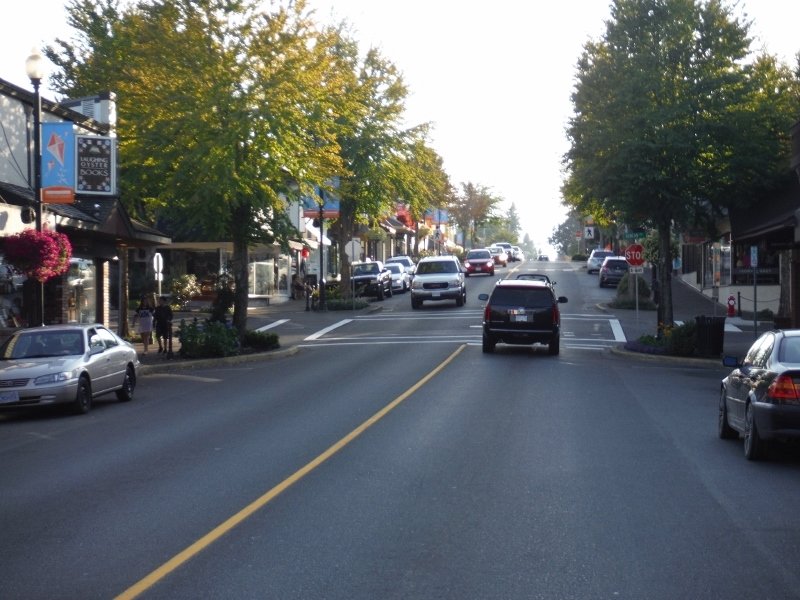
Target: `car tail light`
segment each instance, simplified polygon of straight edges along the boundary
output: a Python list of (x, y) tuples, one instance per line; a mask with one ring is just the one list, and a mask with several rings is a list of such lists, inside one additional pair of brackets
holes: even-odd
[(491, 317), (491, 306), (487, 303), (484, 309), (484, 321), (489, 322)]
[(798, 387), (793, 377), (788, 374), (781, 374), (771, 383), (767, 391), (767, 398), (780, 403), (800, 403), (800, 393), (798, 393)]
[(560, 323), (560, 312), (557, 304), (554, 304), (552, 308), (552, 319), (553, 325), (559, 325)]

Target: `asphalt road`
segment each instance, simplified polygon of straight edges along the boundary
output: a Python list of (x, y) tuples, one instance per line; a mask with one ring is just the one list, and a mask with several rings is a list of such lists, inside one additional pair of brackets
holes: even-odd
[[(132, 403), (100, 402), (87, 417), (69, 417), (55, 411), (3, 415), (0, 422), (0, 597), (5, 599), (168, 598), (791, 598), (800, 596), (800, 580), (791, 558), (797, 554), (800, 517), (793, 508), (800, 491), (800, 451), (784, 447), (766, 463), (745, 462), (740, 443), (716, 439), (716, 406), (721, 367), (632, 360), (608, 352), (616, 334), (612, 316), (597, 309), (597, 300), (614, 292), (591, 285), (584, 274), (557, 263), (559, 293), (567, 295), (561, 356), (501, 345), (493, 356), (481, 354), (479, 305), (428, 307), (412, 313), (408, 297), (387, 299), (381, 312), (350, 315), (320, 329), (289, 321), (279, 325), (301, 340), (298, 354), (276, 360), (143, 376)], [(493, 285), (490, 279), (469, 278), (470, 296)]]

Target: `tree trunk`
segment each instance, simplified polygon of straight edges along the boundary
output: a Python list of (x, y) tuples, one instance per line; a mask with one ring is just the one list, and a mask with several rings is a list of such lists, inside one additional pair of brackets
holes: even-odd
[(672, 269), (671, 240), (671, 228), (669, 223), (659, 224), (658, 230), (659, 240), (659, 255), (658, 276), (660, 301), (659, 301), (657, 313), (658, 317), (658, 329), (659, 333), (665, 327), (670, 327), (674, 324), (672, 294), (672, 279), (671, 275)]
[[(343, 198), (340, 202), (340, 210), (338, 219), (332, 229), (336, 231), (336, 236), (340, 242), (338, 243), (340, 271), (341, 275), (340, 290), (343, 299), (350, 299), (352, 295), (350, 259), (346, 252), (346, 247), (350, 240), (354, 237), (355, 225), (355, 219), (354, 208), (351, 202), (345, 201)], [(353, 256), (352, 261), (359, 260), (359, 257)]]
[(230, 270), (235, 283), (234, 298), (233, 327), (237, 332), (240, 340), (244, 338), (246, 332), (248, 305), (249, 279), (249, 247), (247, 233), (247, 220), (251, 218), (249, 206), (245, 205), (233, 208), (232, 221), (233, 251)]
[(778, 316), (783, 317), (791, 317), (791, 290), (792, 280), (791, 276), (792, 254), (792, 250), (786, 250), (779, 253), (779, 271), (780, 291), (778, 311)]

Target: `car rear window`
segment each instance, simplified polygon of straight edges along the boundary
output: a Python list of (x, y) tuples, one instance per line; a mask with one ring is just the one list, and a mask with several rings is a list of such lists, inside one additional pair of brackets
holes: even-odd
[(482, 259), (491, 257), (491, 253), (488, 251), (472, 251), (467, 254), (467, 259)]
[(613, 260), (606, 260), (605, 263), (608, 267), (615, 268), (627, 268), (628, 264), (626, 260), (620, 259), (615, 259)]
[(553, 303), (553, 298), (551, 293), (545, 289), (528, 289), (504, 287), (499, 287), (494, 290), (490, 299), (490, 304), (501, 305), (511, 305), (529, 308), (542, 308), (551, 307)]

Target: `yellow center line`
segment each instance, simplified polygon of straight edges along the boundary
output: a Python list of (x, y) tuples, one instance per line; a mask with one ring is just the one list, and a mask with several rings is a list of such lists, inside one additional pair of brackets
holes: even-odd
[(340, 440), (331, 446), (321, 454), (244, 508), (219, 525), (116, 597), (116, 600), (130, 600), (137, 597), (219, 539), (293, 485), (317, 468), (379, 421), (406, 399), (417, 391), (450, 364), (464, 349), (467, 345), (461, 345), (452, 354), (415, 384)]

